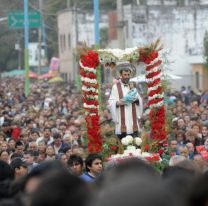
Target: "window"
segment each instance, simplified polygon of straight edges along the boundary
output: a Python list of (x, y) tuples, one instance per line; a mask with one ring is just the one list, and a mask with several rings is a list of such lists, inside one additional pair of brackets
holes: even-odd
[(63, 36), (63, 52), (65, 50), (66, 46), (66, 42), (65, 33)]
[(71, 36), (72, 35), (68, 34), (68, 47), (71, 48)]

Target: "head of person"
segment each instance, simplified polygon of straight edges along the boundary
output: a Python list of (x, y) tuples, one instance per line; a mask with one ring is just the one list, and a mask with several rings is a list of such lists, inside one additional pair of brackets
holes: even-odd
[(62, 144), (61, 134), (60, 133), (57, 133), (53, 134), (54, 141), (54, 145), (58, 147)]
[(59, 128), (61, 131), (65, 131), (67, 127), (67, 124), (64, 122), (60, 122), (59, 127)]
[(194, 152), (194, 147), (193, 143), (190, 142), (186, 144), (186, 146), (188, 149), (189, 154), (193, 154)]
[(2, 132), (0, 132), (0, 143), (4, 141), (6, 141), (6, 137), (4, 133)]
[(36, 141), (39, 137), (40, 136), (38, 131), (34, 131), (36, 130), (32, 131), (31, 132), (31, 137), (33, 141)]
[(46, 145), (44, 141), (40, 141), (39, 143), (38, 141), (38, 150), (40, 154), (41, 152), (41, 154), (46, 152)]
[(11, 149), (15, 149), (15, 140), (11, 138), (8, 140), (8, 147)]
[(207, 119), (207, 115), (204, 111), (200, 116), (200, 118), (202, 121), (206, 121)]
[(4, 181), (10, 179), (8, 180), (13, 180), (14, 178), (14, 174), (12, 169), (9, 164), (4, 161), (0, 160), (0, 182)]
[(176, 151), (177, 147), (177, 141), (175, 140), (171, 140), (170, 143), (170, 147), (171, 151)]
[(89, 188), (86, 183), (79, 178), (74, 176), (71, 174), (65, 171), (63, 171), (59, 169), (59, 172), (52, 173), (47, 175), (41, 182), (36, 189), (32, 195), (31, 200), (31, 206), (43, 206), (47, 205), (54, 206), (60, 205), (59, 206), (71, 205), (78, 206), (86, 205), (87, 202), (88, 204), (88, 198), (91, 197)]
[(11, 161), (10, 165), (14, 173), (16, 179), (17, 178), (18, 178), (26, 175), (28, 170), (27, 168), (28, 166), (27, 162), (24, 160), (22, 159), (24, 158), (17, 158), (19, 157), (15, 158)]
[(187, 159), (183, 156), (181, 155), (175, 155), (171, 157), (169, 162), (169, 166), (175, 166), (179, 163)]
[(6, 150), (2, 150), (0, 153), (0, 160), (4, 161), (8, 163), (9, 161), (9, 152)]
[(190, 122), (190, 120), (191, 120), (189, 115), (185, 115), (184, 118), (185, 123), (187, 126)]
[(25, 152), (24, 153), (24, 160), (29, 164), (33, 164), (35, 156), (35, 155), (34, 151), (30, 150)]
[(63, 164), (60, 163), (60, 161), (55, 160), (53, 161), (46, 161), (42, 162), (36, 166), (27, 174), (25, 178), (24, 183), (23, 189), (25, 193), (30, 194), (32, 194), (45, 177), (46, 177), (51, 173), (58, 172), (56, 171), (66, 170)]
[(38, 147), (35, 141), (31, 142), (30, 141), (28, 149), (33, 151), (37, 151), (38, 149)]
[(200, 133), (201, 126), (199, 126), (201, 125), (196, 123), (192, 125), (192, 129), (195, 134), (198, 135), (196, 134)]
[(67, 133), (63, 136), (63, 140), (66, 144), (71, 145), (73, 143), (74, 139), (74, 138), (71, 134)]
[(92, 153), (87, 156), (85, 161), (86, 171), (89, 172), (94, 175), (99, 175), (102, 171), (103, 170), (102, 159), (101, 155), (100, 155), (97, 153)]
[(187, 131), (185, 135), (186, 136), (186, 140), (187, 140), (192, 143), (194, 143), (197, 136), (197, 134), (191, 129), (187, 130)]
[(177, 141), (178, 142), (182, 142), (185, 138), (185, 132), (182, 130), (178, 130), (176, 133), (176, 137), (175, 137)]
[(83, 161), (82, 157), (78, 155), (72, 154), (69, 158), (67, 162), (68, 165), (72, 174), (78, 176), (80, 176), (82, 174), (83, 168)]
[(185, 121), (181, 118), (177, 120), (177, 124), (179, 129), (183, 129), (185, 126)]
[(54, 148), (50, 145), (49, 144), (46, 148), (46, 152), (47, 156), (51, 156), (50, 157), (55, 155), (55, 153)]
[(180, 147), (179, 145), (178, 152), (179, 150), (179, 155), (184, 156), (186, 159), (188, 157), (188, 153), (189, 153), (188, 149), (186, 145), (181, 145)]
[(8, 143), (5, 141), (3, 141), (0, 145), (0, 150), (7, 150), (8, 148)]
[(57, 159), (62, 163), (65, 165), (67, 165), (68, 158), (67, 158), (66, 154), (62, 153), (60, 153), (57, 155)]
[(24, 149), (24, 145), (21, 141), (17, 140), (19, 141), (16, 141), (15, 146), (15, 152), (18, 153), (22, 154)]
[(51, 128), (49, 127), (45, 127), (43, 132), (44, 138), (49, 139), (51, 135)]
[(203, 158), (201, 154), (195, 154), (193, 158), (194, 161), (197, 162), (203, 162), (204, 159)]
[(69, 158), (72, 154), (72, 148), (67, 146), (67, 148), (66, 146), (63, 150), (63, 153), (66, 154), (67, 158)]
[(207, 137), (208, 139), (208, 127), (206, 126), (202, 126), (201, 132), (203, 137)]
[(130, 80), (129, 82), (129, 86), (131, 90), (132, 89), (136, 87), (136, 82)]
[(120, 71), (120, 76), (121, 80), (124, 84), (128, 84), (129, 82), (130, 77), (131, 73), (130, 69), (128, 68), (122, 68)]
[(204, 147), (208, 152), (208, 138), (207, 138), (204, 143)]

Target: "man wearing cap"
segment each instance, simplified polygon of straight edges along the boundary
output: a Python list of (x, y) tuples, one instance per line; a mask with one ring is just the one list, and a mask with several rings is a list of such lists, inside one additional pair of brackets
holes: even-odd
[(27, 166), (28, 168), (28, 166), (27, 162), (22, 158), (16, 157), (18, 158), (14, 158), (11, 162), (10, 165), (14, 173), (15, 179), (17, 179), (27, 174), (28, 170)]
[(131, 135), (135, 137), (138, 136), (138, 131), (140, 131), (140, 126), (139, 128), (138, 120), (141, 118), (143, 110), (143, 104), (142, 99), (138, 93), (135, 97), (136, 97), (131, 103), (127, 104), (126, 105), (123, 99), (128, 93), (130, 89), (129, 86), (129, 81), (131, 73), (131, 69), (127, 64), (126, 67), (122, 67), (119, 72), (120, 76), (120, 77), (119, 81), (115, 84), (114, 84), (112, 88), (111, 93), (109, 100), (109, 106), (112, 114), (112, 118), (115, 124), (115, 133), (120, 139), (126, 136), (127, 135)]

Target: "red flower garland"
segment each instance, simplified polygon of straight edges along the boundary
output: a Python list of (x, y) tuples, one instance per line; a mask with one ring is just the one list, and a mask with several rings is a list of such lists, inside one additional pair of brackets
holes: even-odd
[(97, 92), (87, 91), (82, 91), (84, 95), (93, 95), (94, 96), (99, 94)]
[[(83, 90), (82, 95), (83, 93), (83, 101), (85, 105), (84, 108), (87, 113), (88, 111), (88, 113), (85, 117), (86, 124), (88, 137), (88, 151), (92, 153), (95, 152), (100, 152), (102, 148), (102, 139), (100, 133), (100, 127), (99, 120), (100, 122), (100, 117), (98, 113), (98, 107), (99, 103), (97, 99), (91, 99), (89, 95), (93, 96), (98, 95), (98, 92), (94, 92), (90, 90), (93, 90), (98, 89), (99, 85), (98, 83), (91, 83), (86, 81), (86, 79), (82, 79), (82, 85), (88, 88), (88, 90)], [(89, 50), (87, 54), (88, 55), (82, 55), (80, 59), (81, 62), (84, 67), (92, 68), (90, 70), (86, 68), (85, 70), (81, 66), (80, 71), (80, 75), (85, 78), (94, 79), (96, 79), (96, 73), (92, 72), (91, 70), (93, 67), (96, 71), (96, 67), (100, 64), (99, 63), (98, 53), (93, 50)], [(94, 105), (94, 107), (93, 108), (90, 106)]]
[[(155, 139), (162, 140), (166, 139), (165, 120), (165, 108), (163, 104), (162, 106), (154, 108), (152, 108), (149, 115), (151, 124), (151, 136)], [(162, 62), (161, 60), (157, 60), (155, 63), (151, 64), (158, 56), (158, 51), (154, 50), (147, 53), (145, 53), (141, 54), (140, 60), (142, 60), (146, 65), (147, 63), (146, 70), (147, 71), (151, 73), (145, 75), (147, 79), (153, 79), (151, 78), (156, 77), (161, 73), (161, 69), (160, 71), (159, 67), (157, 71), (152, 70), (156, 67), (159, 66)], [(162, 94), (161, 80), (159, 77), (147, 83), (148, 88), (156, 87), (156, 89), (151, 89), (151, 91), (147, 93), (149, 97), (153, 97), (156, 94)], [(153, 105), (158, 103), (164, 100), (164, 97), (156, 97), (152, 99), (149, 99), (148, 106)]]
[(147, 83), (147, 85), (149, 88), (154, 86), (158, 84), (161, 80), (162, 79), (158, 78), (153, 81), (154, 82)]
[(160, 87), (159, 85), (158, 88), (154, 90), (151, 90), (148, 94), (148, 96), (152, 96), (156, 94), (161, 93), (162, 89), (161, 85)]

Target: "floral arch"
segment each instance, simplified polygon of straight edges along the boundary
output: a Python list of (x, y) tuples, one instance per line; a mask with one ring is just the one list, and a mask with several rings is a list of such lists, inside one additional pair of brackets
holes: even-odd
[(82, 89), (83, 106), (85, 110), (85, 117), (88, 136), (88, 148), (89, 152), (100, 152), (102, 148), (102, 140), (100, 132), (100, 128), (99, 103), (98, 98), (99, 92), (99, 85), (97, 79), (97, 68), (100, 64), (104, 64), (106, 66), (114, 67), (118, 61), (127, 61), (130, 63), (134, 64), (142, 61), (145, 65), (147, 87), (148, 103), (150, 110), (149, 116), (151, 125), (151, 138), (152, 138), (158, 141), (164, 140), (166, 139), (165, 118), (164, 93), (161, 80), (162, 72), (162, 61), (159, 56), (159, 51), (163, 48), (159, 45), (160, 41), (158, 39), (156, 42), (142, 48), (135, 47), (124, 50), (114, 49), (108, 49), (94, 50), (86, 47), (86, 46), (79, 51), (80, 55), (80, 62), (79, 60)]

